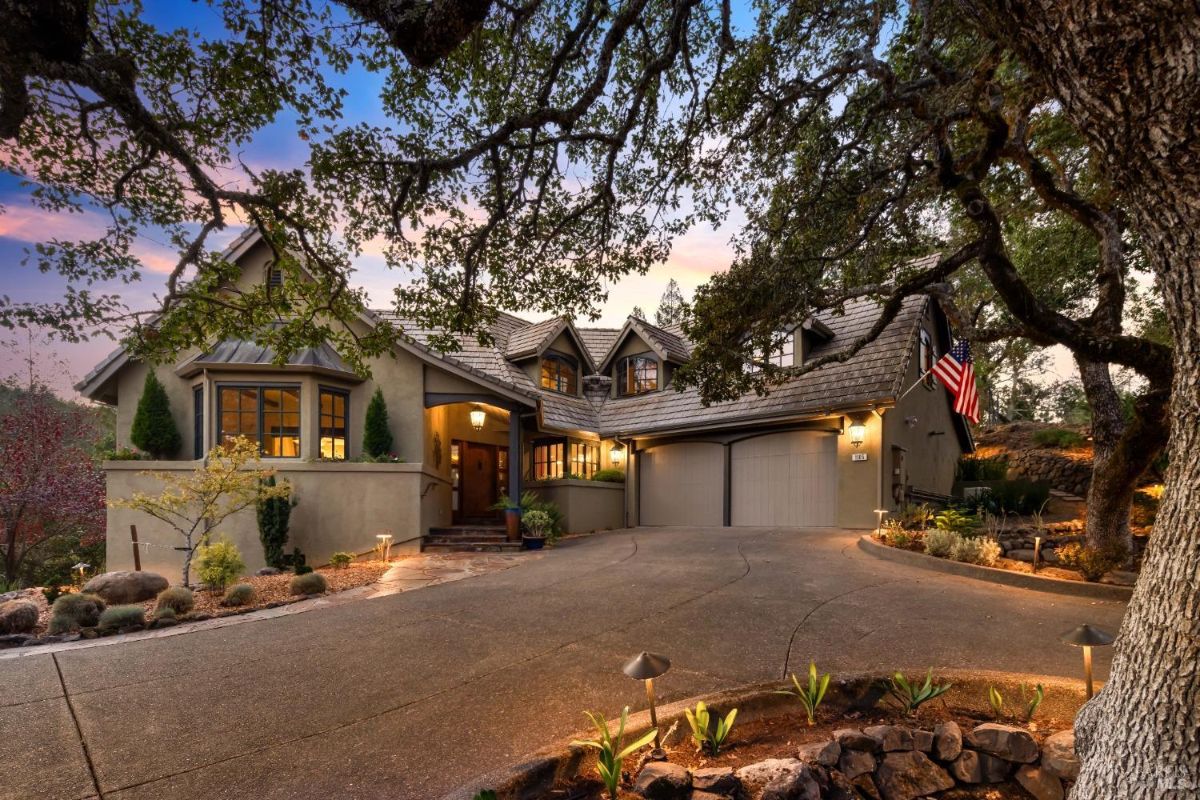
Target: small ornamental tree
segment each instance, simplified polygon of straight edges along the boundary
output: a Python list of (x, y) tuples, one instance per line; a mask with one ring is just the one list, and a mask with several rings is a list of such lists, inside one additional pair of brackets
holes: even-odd
[[(296, 501), (290, 494), (265, 496), (257, 502), (257, 518), (260, 540), (263, 546), (264, 558), (268, 566), (281, 569), (286, 565), (284, 549), (288, 539), (290, 512)], [(277, 486), (275, 476), (271, 475), (264, 480), (264, 488), (273, 489)]]
[(258, 468), (259, 444), (244, 437), (239, 437), (210, 451), (206, 464), (190, 473), (142, 472), (162, 482), (163, 490), (158, 496), (137, 492), (130, 497), (109, 500), (110, 506), (141, 511), (165, 523), (183, 538), (184, 560), (182, 570), (182, 585), (190, 587), (190, 568), (196, 550), (207, 543), (214, 529), (227, 518), (240, 511), (275, 497), (288, 497), (291, 491), (290, 484), (268, 485), (265, 480), (274, 475), (274, 470)]
[(386, 405), (381, 389), (377, 388), (370, 401), (365, 416), (363, 440), (363, 450), (366, 455), (373, 458), (378, 458), (389, 454), (393, 444), (393, 439), (389, 426), (388, 413)]
[(131, 429), (131, 441), (135, 446), (157, 458), (163, 458), (175, 455), (181, 446), (181, 438), (171, 413), (169, 402), (165, 389), (153, 371), (147, 373), (142, 394), (136, 410)]

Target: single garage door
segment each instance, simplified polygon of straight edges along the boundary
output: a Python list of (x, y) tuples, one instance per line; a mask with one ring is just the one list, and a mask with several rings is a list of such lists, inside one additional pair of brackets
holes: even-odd
[(640, 481), (640, 525), (676, 525), (719, 526), (723, 524), (724, 468), (724, 447), (718, 444), (693, 442), (661, 445), (639, 453)]
[(762, 436), (733, 443), (731, 455), (731, 523), (735, 526), (771, 526), (824, 527), (836, 525), (837, 482), (836, 434), (808, 431), (795, 431)]

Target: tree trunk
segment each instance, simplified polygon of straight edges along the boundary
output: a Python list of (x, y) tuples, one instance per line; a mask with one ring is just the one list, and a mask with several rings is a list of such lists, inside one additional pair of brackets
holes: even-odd
[(1107, 684), (1076, 720), (1077, 748), (1084, 764), (1072, 796), (1081, 800), (1179, 800), (1200, 794), (1200, 530), (1200, 279), (1200, 42), (1200, 7), (1192, 0), (1130, 0), (1119, 4), (1092, 0), (958, 0), (963, 7), (981, 20), (983, 31), (1007, 42), (1057, 95), (1067, 115), (1088, 140), (1131, 211), (1134, 226), (1162, 290), (1175, 348), (1172, 380), (1170, 462), (1163, 499), (1135, 591), (1115, 646), (1115, 656)]

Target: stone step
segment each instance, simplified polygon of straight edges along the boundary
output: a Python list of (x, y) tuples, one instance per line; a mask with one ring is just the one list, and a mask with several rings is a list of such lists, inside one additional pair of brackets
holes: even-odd
[(448, 541), (426, 540), (422, 543), (422, 552), (498, 552), (519, 551), (522, 546), (521, 542), (509, 542), (505, 540), (491, 540), (485, 541), (456, 538)]

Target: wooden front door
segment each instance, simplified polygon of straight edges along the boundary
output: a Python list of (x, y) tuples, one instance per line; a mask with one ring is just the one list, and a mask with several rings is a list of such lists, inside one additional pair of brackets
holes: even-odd
[(497, 446), (471, 442), (462, 442), (462, 460), (460, 482), (460, 499), (456, 521), (467, 523), (494, 523), (502, 518), (501, 512), (492, 509), (499, 497)]

